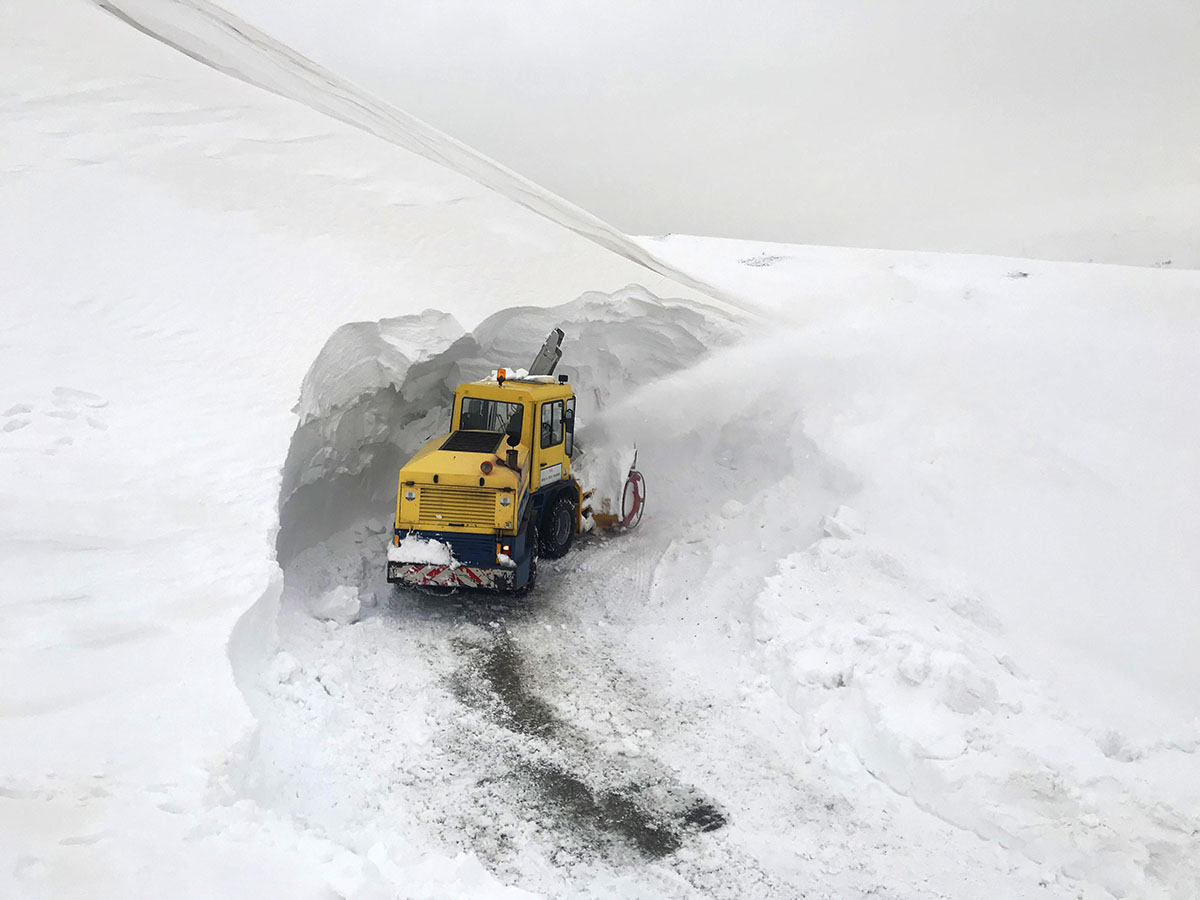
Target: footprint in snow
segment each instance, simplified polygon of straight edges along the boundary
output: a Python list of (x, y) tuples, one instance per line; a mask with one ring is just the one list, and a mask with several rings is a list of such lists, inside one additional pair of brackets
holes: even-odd
[(48, 416), (66, 420), (80, 420), (95, 430), (104, 431), (109, 429), (100, 412), (110, 403), (107, 399), (93, 392), (59, 385), (52, 390), (53, 405), (58, 409), (47, 412)]
[[(108, 428), (102, 412), (110, 403), (107, 399), (93, 392), (65, 386), (56, 386), (51, 391), (51, 408), (39, 412), (52, 422), (60, 422), (62, 426), (52, 426), (53, 441), (41, 451), (48, 455), (54, 455), (59, 451), (74, 444), (78, 433), (72, 422), (84, 423), (92, 429), (105, 432)], [(12, 433), (34, 424), (34, 405), (29, 403), (17, 403), (0, 414), (0, 433)]]

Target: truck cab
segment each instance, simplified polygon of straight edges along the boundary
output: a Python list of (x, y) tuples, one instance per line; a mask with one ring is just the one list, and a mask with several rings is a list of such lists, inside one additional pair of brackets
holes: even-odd
[(580, 526), (581, 492), (570, 470), (574, 446), (575, 398), (565, 376), (530, 375), (498, 369), (489, 379), (460, 385), (455, 394), (449, 432), (432, 439), (399, 472), (393, 541), (388, 554), (387, 581), (419, 585), (522, 590), (531, 587), (536, 574), (536, 556), (556, 557), (565, 554)]

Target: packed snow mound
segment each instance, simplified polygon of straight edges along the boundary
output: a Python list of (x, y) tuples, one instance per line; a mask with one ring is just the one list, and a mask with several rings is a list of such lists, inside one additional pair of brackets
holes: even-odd
[(395, 500), (395, 476), (401, 464), (431, 438), (448, 430), (453, 392), (460, 383), (484, 379), (499, 366), (516, 368), (529, 363), (553, 327), (564, 329), (563, 359), (555, 373), (566, 375), (576, 389), (579, 446), (618, 439), (591, 424), (611, 400), (689, 365), (707, 354), (708, 347), (731, 340), (742, 331), (737, 321), (716, 309), (660, 299), (638, 285), (613, 293), (589, 292), (562, 306), (510, 308), (494, 314), (468, 334), (450, 316), (435, 312), (343, 326), (333, 334), (305, 376), (297, 409), (302, 417), (283, 467), (277, 547), (281, 563), (363, 517), (389, 516)]

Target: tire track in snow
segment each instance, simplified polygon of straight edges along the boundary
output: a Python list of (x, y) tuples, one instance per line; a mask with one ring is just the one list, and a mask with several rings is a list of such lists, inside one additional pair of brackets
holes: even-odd
[[(499, 726), (550, 746), (552, 759), (543, 754), (517, 766), (522, 778), (558, 816), (559, 826), (617, 836), (649, 858), (660, 859), (678, 850), (690, 832), (712, 832), (726, 825), (726, 817), (713, 802), (693, 788), (679, 782), (659, 764), (640, 761), (637, 765), (604, 750), (592, 739), (556, 714), (552, 707), (531, 689), (527, 672), (530, 664), (510, 630), (528, 612), (517, 607), (504, 616), (483, 642), (455, 642), (465, 664), (454, 675), (453, 692), (464, 705), (480, 710)], [(486, 606), (483, 615), (492, 615)]]

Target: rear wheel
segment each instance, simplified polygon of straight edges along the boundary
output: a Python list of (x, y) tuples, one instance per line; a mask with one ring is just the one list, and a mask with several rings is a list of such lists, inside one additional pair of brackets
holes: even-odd
[(563, 492), (552, 499), (541, 519), (540, 526), (538, 530), (541, 554), (547, 558), (553, 559), (561, 557), (569, 550), (575, 534), (576, 514), (576, 503), (569, 493)]

